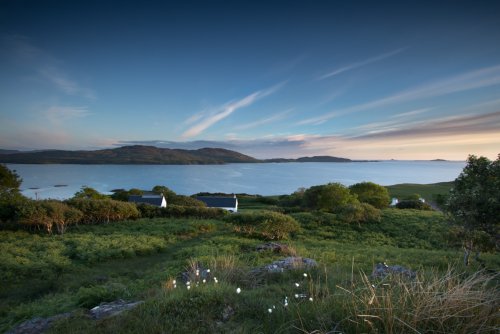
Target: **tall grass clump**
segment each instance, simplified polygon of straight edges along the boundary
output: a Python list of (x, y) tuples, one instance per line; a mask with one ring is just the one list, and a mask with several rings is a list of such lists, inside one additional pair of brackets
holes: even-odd
[(500, 294), (498, 288), (498, 275), (491, 275), (484, 272), (478, 272), (466, 277), (450, 269), (443, 275), (433, 273), (426, 277), (421, 277), (417, 280), (412, 280), (399, 276), (390, 277), (379, 282), (372, 282), (366, 275), (362, 275), (361, 284), (354, 285), (349, 289), (345, 289), (348, 298), (344, 299), (344, 308), (348, 310), (349, 314), (344, 324), (355, 332), (413, 333), (497, 333), (500, 329), (500, 316), (498, 310), (500, 306)]

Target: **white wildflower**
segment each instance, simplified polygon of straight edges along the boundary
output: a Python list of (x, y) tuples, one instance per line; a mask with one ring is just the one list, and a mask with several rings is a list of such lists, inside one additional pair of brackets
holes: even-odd
[(299, 295), (297, 294), (295, 294), (295, 298), (299, 298)]
[(239, 294), (240, 294), (241, 290), (239, 287), (236, 289), (236, 293)]
[(207, 269), (206, 272), (209, 273), (210, 273), (210, 269)]
[(306, 277), (308, 276), (307, 273), (303, 273), (303, 276)]
[(192, 287), (188, 285), (187, 287), (187, 291), (188, 290)]
[(175, 285), (176, 284), (176, 280), (175, 279), (171, 282)]
[(272, 313), (273, 312), (271, 308), (269, 308), (268, 311), (268, 313)]
[(203, 279), (203, 283), (206, 283), (206, 279)]
[(311, 298), (310, 296), (309, 301), (311, 301), (312, 303), (313, 299), (312, 296)]
[(301, 285), (299, 283), (295, 283), (295, 286), (298, 287)]

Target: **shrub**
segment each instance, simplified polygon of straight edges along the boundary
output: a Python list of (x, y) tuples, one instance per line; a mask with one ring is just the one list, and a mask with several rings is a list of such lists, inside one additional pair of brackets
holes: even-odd
[(360, 202), (367, 203), (371, 205), (376, 208), (382, 209), (387, 207), (390, 203), (390, 198), (388, 190), (384, 187), (380, 185), (370, 182), (362, 182), (353, 185), (349, 187), (350, 193), (357, 195), (357, 197)]
[(407, 209), (426, 210), (432, 210), (432, 208), (430, 205), (419, 200), (403, 200), (396, 204), (396, 208), (401, 209)]
[(351, 194), (348, 188), (339, 183), (328, 183), (330, 184), (315, 186), (311, 187), (305, 191), (303, 201), (304, 206), (310, 209), (331, 212), (335, 211), (336, 209), (340, 207), (356, 201), (356, 196)]
[(270, 240), (276, 240), (287, 239), (290, 235), (290, 233), (297, 232), (300, 228), (300, 226), (296, 220), (290, 216), (275, 212), (267, 211), (263, 211), (258, 213), (242, 213), (228, 216), (226, 220), (234, 225), (234, 230), (239, 233), (250, 236), (255, 236)]
[(140, 213), (135, 204), (131, 203), (107, 199), (96, 199), (74, 198), (67, 201), (67, 204), (78, 209), (83, 213), (82, 222), (92, 224), (107, 223), (111, 221), (117, 221), (129, 219), (135, 219), (140, 217)]
[(202, 219), (214, 219), (221, 218), (229, 214), (226, 210), (221, 209), (217, 208), (213, 208), (190, 206), (169, 205), (165, 208), (156, 207), (151, 205), (145, 204), (138, 204), (137, 207), (140, 212), (141, 216), (145, 218), (177, 218), (188, 217)]
[(367, 203), (352, 203), (343, 206), (337, 210), (337, 217), (342, 221), (349, 223), (355, 223), (376, 222), (380, 222), (381, 218), (381, 211), (378, 209)]

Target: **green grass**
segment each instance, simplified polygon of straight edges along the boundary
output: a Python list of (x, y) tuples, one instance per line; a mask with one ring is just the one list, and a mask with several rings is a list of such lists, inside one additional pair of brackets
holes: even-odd
[[(320, 264), (318, 268), (306, 271), (306, 278), (303, 270), (253, 277), (250, 270), (289, 255), (255, 251), (255, 246), (266, 241), (235, 234), (231, 225), (215, 220), (163, 219), (128, 221), (105, 225), (72, 227), (64, 236), (51, 236), (24, 232), (0, 231), (0, 270), (2, 281), (0, 292), (0, 331), (6, 331), (18, 323), (36, 316), (48, 316), (79, 309), (70, 320), (60, 321), (51, 331), (55, 333), (143, 333), (215, 333), (224, 332), (247, 333), (299, 333), (310, 332), (325, 333), (336, 329), (351, 333), (370, 332), (370, 325), (355, 315), (362, 311), (383, 319), (378, 310), (356, 302), (371, 296), (362, 273), (370, 273), (374, 264), (381, 262), (403, 265), (419, 272), (423, 281), (431, 272), (436, 283), (451, 265), (457, 270), (456, 285), (479, 267), (466, 268), (461, 265), (461, 250), (450, 243), (446, 221), (441, 213), (388, 209), (383, 211), (382, 222), (359, 225), (340, 223), (333, 214), (298, 213), (293, 215), (301, 225), (301, 230), (284, 242), (298, 255), (315, 259)], [(95, 322), (85, 316), (85, 310), (102, 302), (118, 298), (146, 301), (138, 308), (117, 317)], [(189, 290), (181, 283), (173, 290), (172, 279), (180, 280), (180, 273), (198, 262), (212, 269), (210, 282)], [(404, 332), (406, 327), (397, 327), (388, 315), (384, 321), (371, 318), (373, 332), (386, 332), (389, 325), (396, 329), (392, 332)], [(252, 198), (241, 201), (243, 210), (259, 210), (270, 207)], [(494, 254), (484, 254), (483, 258), (491, 270), (500, 270), (500, 258)], [(489, 280), (488, 288), (474, 286), (475, 291), (488, 291), (489, 297), (500, 297), (494, 287), (499, 281)], [(430, 331), (438, 322), (420, 320), (410, 324), (425, 332)], [(482, 314), (486, 310), (476, 305), (469, 308), (474, 311), (466, 316)], [(466, 320), (454, 319), (456, 332), (465, 327)], [(404, 299), (404, 305), (415, 306), (417, 301)], [(408, 322), (404, 309), (397, 315)], [(491, 328), (491, 319), (487, 318), (484, 329)], [(295, 293), (306, 294), (308, 298), (295, 298)], [(396, 303), (400, 295), (394, 295), (390, 301)], [(283, 304), (286, 295), (289, 301), (287, 308)], [(219, 284), (214, 283), (213, 276), (218, 276)], [(389, 301), (378, 296), (380, 303)], [(393, 283), (404, 291), (404, 285)], [(239, 286), (242, 294), (235, 293)]]
[(398, 184), (385, 187), (389, 190), (389, 192), (391, 197), (403, 199), (414, 194), (419, 194), (420, 196), (428, 201), (434, 200), (434, 195), (447, 195), (452, 187), (454, 182), (440, 182), (442, 183), (428, 184)]

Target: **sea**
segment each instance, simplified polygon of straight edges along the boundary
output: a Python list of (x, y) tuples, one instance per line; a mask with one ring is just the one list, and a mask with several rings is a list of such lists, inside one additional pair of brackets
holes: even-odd
[(109, 194), (112, 190), (136, 188), (149, 191), (156, 185), (166, 186), (178, 194), (189, 195), (201, 192), (245, 193), (249, 194), (270, 195), (290, 194), (299, 189), (332, 182), (337, 182), (347, 186), (360, 182), (369, 181), (382, 185), (391, 185), (403, 183), (412, 183), (425, 184), (452, 181), (460, 174), (466, 163), (455, 161), (392, 161), (333, 163), (320, 162), (294, 163), (244, 163), (220, 165), (81, 165), (59, 164), (6, 164), (11, 170), (15, 170), (22, 179), (21, 191), (25, 196), (35, 199), (66, 199), (71, 197), (84, 186), (92, 187), (102, 193)]

